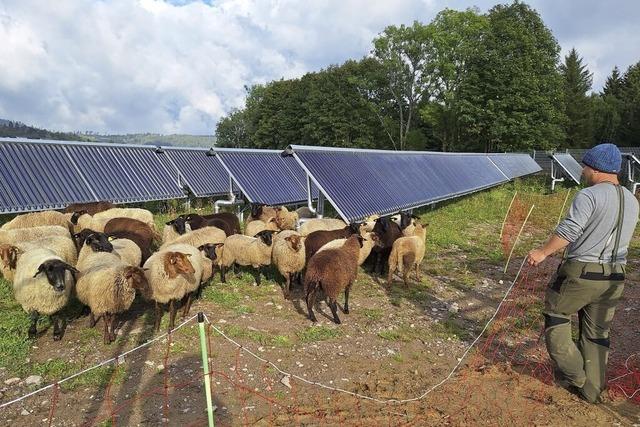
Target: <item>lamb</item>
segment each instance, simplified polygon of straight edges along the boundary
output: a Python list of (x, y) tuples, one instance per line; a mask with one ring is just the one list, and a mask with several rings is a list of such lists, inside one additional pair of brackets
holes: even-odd
[(254, 220), (246, 224), (245, 229), (244, 235), (253, 237), (254, 236), (261, 231), (267, 230), (272, 231), (278, 231), (278, 226), (275, 218), (269, 218), (266, 222), (261, 220)]
[[(374, 246), (378, 245), (379, 239), (377, 234), (373, 232), (365, 232), (361, 234), (364, 239), (362, 247), (360, 251), (358, 262), (359, 266), (363, 264), (370, 254)], [(337, 239), (327, 243), (320, 248), (318, 252), (329, 249), (334, 249), (342, 247), (346, 241), (346, 239)]]
[(303, 236), (307, 236), (315, 231), (326, 230), (328, 231), (341, 229), (348, 225), (340, 219), (324, 218), (322, 219), (312, 219), (304, 222), (300, 227), (298, 231)]
[(396, 223), (390, 220), (389, 217), (382, 217), (377, 219), (373, 230), (379, 237), (379, 244), (374, 247), (371, 252), (371, 257), (373, 260), (373, 272), (375, 273), (380, 265), (380, 274), (382, 274), (385, 266), (388, 262), (388, 258), (395, 240), (402, 236), (402, 232), (400, 226)]
[(297, 212), (289, 212), (286, 207), (282, 207), (276, 212), (276, 216), (275, 220), (276, 224), (280, 230), (296, 230), (299, 217)]
[(419, 223), (416, 223), (413, 237), (399, 237), (393, 244), (388, 263), (388, 269), (387, 286), (391, 288), (394, 271), (402, 272), (405, 289), (408, 288), (408, 276), (411, 269), (415, 270), (416, 281), (420, 282), (419, 267), (425, 255), (426, 235), (426, 227)]
[(159, 249), (162, 250), (171, 245), (176, 244), (187, 244), (196, 248), (204, 244), (211, 243), (223, 243), (227, 237), (223, 231), (215, 227), (204, 227), (181, 236), (178, 238), (167, 244), (163, 244)]
[(1, 261), (0, 268), (5, 279), (11, 282), (13, 281), (18, 258), (24, 253), (35, 249), (42, 248), (50, 249), (53, 253), (61, 257), (64, 262), (71, 265), (75, 265), (77, 261), (77, 250), (73, 241), (69, 237), (55, 236), (50, 236), (28, 242), (19, 243), (15, 245), (4, 244), (0, 245), (0, 259)]
[(225, 283), (225, 269), (235, 264), (243, 266), (251, 266), (256, 269), (255, 278), (257, 285), (260, 285), (260, 267), (270, 265), (272, 252), (272, 241), (273, 231), (264, 230), (258, 233), (253, 237), (241, 235), (233, 235), (226, 238), (222, 251), (222, 258), (219, 262), (222, 282)]
[(352, 224), (341, 229), (328, 231), (324, 230), (315, 231), (308, 235), (305, 240), (305, 250), (306, 262), (308, 263), (310, 258), (325, 244), (336, 239), (347, 238), (353, 234), (358, 233), (359, 229), (358, 225)]
[(54, 326), (53, 333), (53, 340), (60, 340), (63, 332), (60, 326), (58, 312), (65, 307), (69, 300), (74, 283), (75, 275), (79, 272), (74, 267), (66, 263), (49, 249), (39, 248), (24, 253), (17, 262), (13, 286), (14, 294), (16, 300), (30, 316), (31, 324), (27, 334), (31, 340), (37, 336), (37, 322), (40, 315), (49, 315)]
[(69, 219), (65, 214), (55, 211), (44, 211), (40, 212), (35, 212), (16, 216), (14, 219), (2, 225), (1, 230), (7, 230), (45, 226), (60, 226), (69, 230), (73, 229), (71, 223), (70, 225)]
[(63, 211), (63, 213), (74, 213), (80, 211), (86, 211), (86, 213), (90, 215), (94, 215), (99, 212), (105, 211), (116, 207), (113, 203), (106, 201), (98, 201), (100, 202), (80, 203), (72, 204), (67, 206)]
[(129, 218), (136, 219), (148, 225), (155, 231), (155, 225), (153, 219), (153, 214), (148, 210), (136, 208), (113, 208), (105, 211), (99, 212), (92, 216), (83, 211), (79, 211), (74, 213), (70, 221), (76, 226), (75, 230), (90, 229), (96, 231), (102, 232), (107, 222), (114, 218)]
[(76, 293), (79, 300), (90, 308), (91, 312), (90, 319), (90, 327), (95, 326), (96, 320), (102, 315), (104, 326), (103, 338), (105, 345), (115, 341), (116, 336), (115, 332), (117, 321), (117, 315), (129, 309), (135, 299), (136, 291), (140, 292), (145, 299), (149, 299), (151, 295), (149, 284), (142, 269), (138, 267), (127, 265), (122, 262), (98, 265), (88, 269), (81, 274), (76, 285)]
[[(192, 230), (198, 229), (204, 226), (215, 226), (224, 230), (227, 235), (237, 234), (241, 234), (240, 223), (238, 217), (232, 213), (224, 212), (212, 214), (204, 215), (190, 214), (182, 216), (191, 227)], [(224, 226), (219, 221), (225, 222)], [(212, 222), (211, 220), (217, 220)]]
[(188, 312), (191, 304), (192, 294), (198, 290), (201, 282), (203, 268), (201, 255), (198, 249), (186, 244), (174, 244), (153, 254), (146, 262), (143, 268), (151, 290), (151, 297), (155, 302), (155, 330), (159, 330), (163, 309), (160, 305), (168, 303), (170, 316), (169, 329), (174, 328), (177, 309), (176, 305), (179, 300), (183, 300), (183, 318)]
[(325, 250), (315, 254), (308, 263), (304, 279), (304, 287), (309, 318), (313, 322), (317, 321), (313, 311), (316, 295), (320, 289), (324, 292), (333, 315), (335, 324), (341, 324), (337, 311), (337, 296), (344, 290), (345, 298), (343, 313), (349, 314), (348, 301), (350, 289), (357, 276), (359, 254), (363, 240), (362, 236), (355, 234), (348, 238), (342, 248)]
[(284, 295), (285, 299), (290, 299), (290, 286), (294, 276), (301, 272), (304, 268), (305, 264), (305, 247), (301, 237), (296, 231), (286, 230), (279, 233), (273, 238), (272, 261), (280, 273), (285, 279)]
[(187, 233), (191, 231), (190, 226), (186, 223), (186, 219), (182, 217), (177, 218), (166, 222), (164, 229), (163, 228), (162, 244), (168, 244), (170, 243), (182, 235)]
[(60, 226), (40, 226), (36, 227), (25, 228), (6, 230), (0, 230), (0, 244), (8, 244), (13, 245), (25, 242), (31, 241), (50, 236), (54, 236), (71, 237), (69, 230)]

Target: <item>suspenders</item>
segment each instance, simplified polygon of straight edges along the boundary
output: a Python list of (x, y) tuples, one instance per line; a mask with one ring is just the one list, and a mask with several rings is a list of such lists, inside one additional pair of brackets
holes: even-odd
[(617, 220), (611, 233), (599, 257), (599, 261), (603, 261), (603, 256), (607, 247), (615, 233), (615, 238), (614, 247), (612, 251), (610, 264), (615, 264), (617, 260), (618, 256), (618, 252), (622, 229), (623, 222), (624, 218), (624, 196), (622, 188), (620, 185), (615, 185), (617, 192), (619, 203)]

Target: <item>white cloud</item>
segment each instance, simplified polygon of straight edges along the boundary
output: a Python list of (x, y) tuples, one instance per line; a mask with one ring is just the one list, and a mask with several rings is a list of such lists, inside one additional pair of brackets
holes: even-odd
[[(242, 106), (245, 86), (282, 78), (298, 77), (307, 72), (366, 55), (371, 47), (371, 40), (387, 25), (429, 20), (443, 7), (465, 8), (475, 4), (469, 0), (437, 4), (432, 0), (330, 0), (221, 0), (209, 3), (185, 0), (137, 0), (44, 2), (19, 0), (0, 0), (0, 116), (58, 130), (93, 130), (103, 132), (148, 132), (212, 134), (217, 120), (233, 108)], [(629, 29), (593, 31), (563, 30), (561, 17), (577, 18), (570, 8), (550, 9), (545, 1), (539, 4), (544, 19), (551, 15), (552, 29), (560, 28), (559, 42), (566, 50), (575, 45), (594, 72), (594, 85), (600, 85), (615, 63), (626, 68), (640, 42), (624, 43), (630, 38)], [(615, 38), (618, 47), (613, 49), (608, 45), (609, 37)], [(482, 10), (486, 11), (491, 5), (482, 0)]]

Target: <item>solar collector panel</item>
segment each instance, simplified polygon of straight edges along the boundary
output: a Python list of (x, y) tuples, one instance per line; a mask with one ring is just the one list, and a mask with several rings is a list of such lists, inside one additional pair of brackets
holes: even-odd
[(571, 154), (565, 153), (554, 153), (552, 157), (561, 167), (567, 176), (573, 180), (576, 184), (580, 184), (580, 180), (582, 171), (582, 167)]
[(206, 197), (227, 194), (229, 190), (229, 175), (216, 156), (207, 155), (209, 149), (184, 149), (166, 148), (164, 154), (159, 154), (160, 157), (164, 156), (175, 170), (177, 170), (185, 183), (197, 197)]
[(540, 172), (542, 169), (530, 155), (526, 154), (490, 154), (489, 157), (504, 174), (510, 179), (524, 176), (535, 173)]

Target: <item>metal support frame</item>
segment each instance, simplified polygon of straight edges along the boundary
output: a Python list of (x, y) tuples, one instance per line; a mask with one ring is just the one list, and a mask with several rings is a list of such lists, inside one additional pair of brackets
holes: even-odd
[(237, 199), (235, 194), (233, 190), (233, 179), (229, 175), (229, 187), (228, 198), (227, 200), (221, 199), (214, 202), (214, 213), (219, 213), (220, 206), (236, 206), (236, 214), (240, 222), (243, 222), (243, 212), (240, 208), (245, 202), (241, 199)]
[(636, 181), (636, 167), (640, 167), (640, 161), (632, 154), (627, 154), (625, 155), (627, 162), (627, 179), (632, 188), (633, 195), (637, 190), (638, 186), (640, 186), (640, 182)]
[[(551, 189), (552, 193), (555, 189), (555, 187), (556, 183), (565, 181), (565, 178), (560, 175), (560, 177), (557, 176), (558, 169), (556, 165), (556, 160), (551, 157), (551, 179), (552, 177)], [(562, 170), (560, 170), (560, 174), (562, 174)]]

